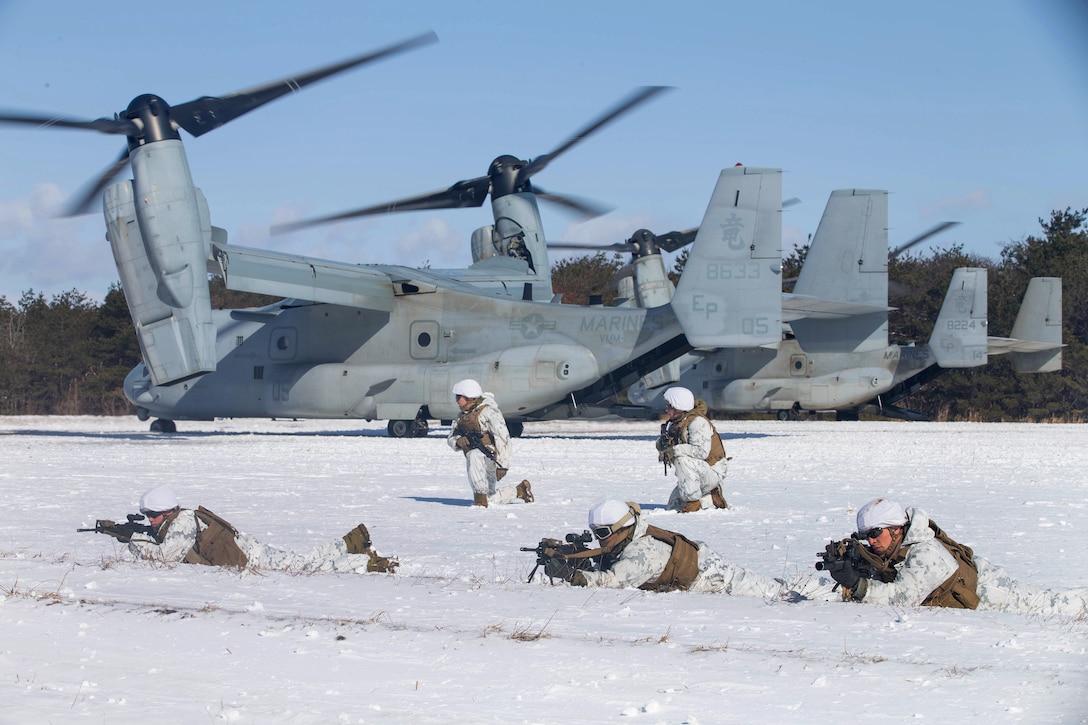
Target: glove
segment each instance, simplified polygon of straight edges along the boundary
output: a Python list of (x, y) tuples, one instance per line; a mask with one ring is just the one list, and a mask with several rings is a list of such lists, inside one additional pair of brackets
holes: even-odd
[(655, 445), (657, 450), (661, 452), (665, 450), (669, 447), (669, 443), (665, 436), (660, 436), (656, 441)]
[(465, 436), (461, 436), (456, 439), (455, 444), (457, 449), (466, 454), (467, 454), (471, 447), (469, 439)]
[(131, 534), (123, 532), (117, 524), (110, 520), (100, 520), (95, 523), (99, 532), (114, 537), (123, 543), (127, 543), (131, 541)]
[(675, 461), (675, 447), (669, 446), (662, 450), (659, 456), (659, 460), (670, 464), (671, 466)]
[(565, 561), (557, 558), (549, 558), (545, 564), (544, 569), (546, 575), (551, 578), (558, 578), (568, 582), (572, 580), (577, 570)]
[(496, 467), (496, 480), (502, 480), (508, 472), (508, 468)]
[[(839, 558), (835, 558), (833, 564), (828, 567), (828, 572), (836, 582), (846, 589), (852, 590), (856, 588), (861, 577), (859, 573), (847, 560)], [(827, 553), (837, 557), (837, 551), (834, 551), (835, 544), (829, 544)]]

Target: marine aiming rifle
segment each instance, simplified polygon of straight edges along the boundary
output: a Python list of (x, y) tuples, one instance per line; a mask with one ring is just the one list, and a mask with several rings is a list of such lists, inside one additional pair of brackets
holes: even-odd
[(140, 523), (145, 517), (141, 514), (127, 514), (127, 523), (116, 523), (111, 520), (96, 520), (94, 528), (77, 528), (77, 532), (92, 532), (110, 535), (125, 543), (129, 542), (134, 534), (143, 534), (155, 539), (155, 532), (152, 526)]
[(587, 546), (593, 539), (592, 534), (587, 530), (581, 534), (569, 533), (565, 536), (566, 544), (556, 539), (548, 538), (542, 539), (536, 547), (520, 547), (520, 551), (531, 551), (537, 553), (537, 561), (528, 578), (527, 583), (532, 582), (538, 569), (552, 560), (560, 560), (573, 569), (588, 570), (594, 568), (596, 556), (589, 553), (596, 550), (590, 550)]

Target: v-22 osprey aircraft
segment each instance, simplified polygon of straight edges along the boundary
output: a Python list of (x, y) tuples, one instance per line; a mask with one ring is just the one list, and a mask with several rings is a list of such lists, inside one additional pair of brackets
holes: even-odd
[[(987, 313), (987, 269), (966, 267), (955, 271), (927, 345), (888, 345), (887, 191), (848, 189), (832, 192), (792, 293), (785, 296), (783, 315), (790, 332), (778, 346), (737, 347), (726, 350), (695, 350), (639, 381), (628, 390), (630, 402), (660, 409), (664, 390), (675, 384), (690, 388), (714, 410), (733, 412), (769, 412), (784, 420), (809, 412), (834, 410), (839, 419), (855, 420), (863, 407), (889, 417), (917, 419), (922, 416), (897, 404), (945, 370), (985, 365), (990, 354), (1009, 353), (1016, 372), (1049, 372), (1061, 369), (1061, 278), (1034, 278), (1029, 284), (1010, 338), (989, 336)], [(838, 300), (840, 313), (855, 304), (854, 314), (814, 315), (827, 300)]]
[[(176, 420), (228, 417), (294, 417), (389, 419), (391, 435), (425, 433), (427, 419), (449, 419), (458, 413), (449, 386), (460, 378), (473, 377), (495, 394), (512, 421), (567, 415), (584, 399), (594, 399), (666, 363), (695, 346), (721, 348), (767, 344), (778, 340), (781, 323), (781, 174), (778, 169), (730, 168), (720, 174), (684, 274), (670, 303), (653, 309), (580, 307), (539, 300), (531, 283), (512, 293), (502, 285), (401, 266), (351, 264), (229, 245), (224, 230), (214, 227), (205, 197), (193, 182), (179, 130), (199, 136), (274, 99), (343, 70), (421, 44), (417, 40), (302, 75), (221, 97), (206, 97), (173, 107), (156, 95), (139, 95), (116, 118), (82, 121), (35, 114), (0, 113), (0, 121), (90, 130), (126, 136), (127, 148), (94, 188), (102, 188), (128, 164), (133, 178), (105, 187), (103, 203), (107, 232), (144, 358), (125, 381), (125, 391), (142, 419), (156, 417), (151, 430), (174, 431)], [(485, 176), (450, 188), (474, 206), (490, 195), (498, 236), (524, 244), (530, 255), (482, 259), (480, 265), (519, 263), (522, 273), (548, 265), (531, 176), (580, 138), (653, 93), (645, 89), (550, 154), (528, 162), (501, 156)], [(212, 311), (206, 273), (221, 272), (228, 288), (287, 297), (264, 308)]]

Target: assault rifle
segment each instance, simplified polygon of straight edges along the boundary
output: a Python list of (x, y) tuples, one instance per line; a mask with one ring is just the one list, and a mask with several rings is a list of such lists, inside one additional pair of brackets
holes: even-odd
[[(465, 434), (471, 447), (481, 451), (488, 459), (495, 460), (495, 454), (487, 443), (492, 440), (490, 434), (486, 434), (475, 431), (470, 431)], [(487, 441), (483, 438), (487, 435)]]
[(134, 534), (144, 534), (155, 539), (154, 528), (147, 524), (137, 523), (146, 518), (141, 514), (128, 514), (126, 523), (116, 523), (111, 520), (96, 520), (94, 528), (77, 528), (77, 532), (92, 532), (110, 535), (125, 543), (129, 542)]
[(542, 539), (536, 547), (520, 547), (520, 551), (531, 551), (537, 553), (537, 561), (528, 578), (527, 583), (532, 582), (539, 567), (546, 564), (551, 560), (560, 560), (575, 569), (586, 570), (593, 569), (595, 556), (572, 556), (590, 551), (587, 546), (593, 539), (592, 534), (587, 530), (581, 534), (569, 533), (565, 536), (566, 544), (556, 539), (548, 538)]
[(668, 477), (669, 460), (665, 452), (670, 446), (674, 445), (674, 442), (669, 434), (668, 429), (670, 421), (665, 421), (661, 425), (659, 438), (656, 443), (656, 447), (659, 452), (659, 459), (664, 465), (664, 475)]
[(838, 542), (829, 542), (823, 552), (818, 552), (819, 561), (814, 565), (816, 570), (832, 573), (850, 568), (854, 569), (862, 578), (876, 578), (876, 571), (869, 558), (865, 556), (860, 542), (854, 535)]

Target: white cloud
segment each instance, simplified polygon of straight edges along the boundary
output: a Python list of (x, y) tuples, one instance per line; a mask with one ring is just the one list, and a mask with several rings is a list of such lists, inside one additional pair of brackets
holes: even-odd
[(43, 293), (48, 297), (60, 292), (75, 289), (85, 293), (93, 299), (102, 299), (111, 283), (118, 279), (108, 244), (105, 240), (101, 216), (57, 217), (58, 213), (68, 196), (54, 184), (38, 184), (28, 196), (11, 200), (0, 200), (0, 248), (4, 249), (0, 268), (0, 294), (16, 301), (28, 288)]

